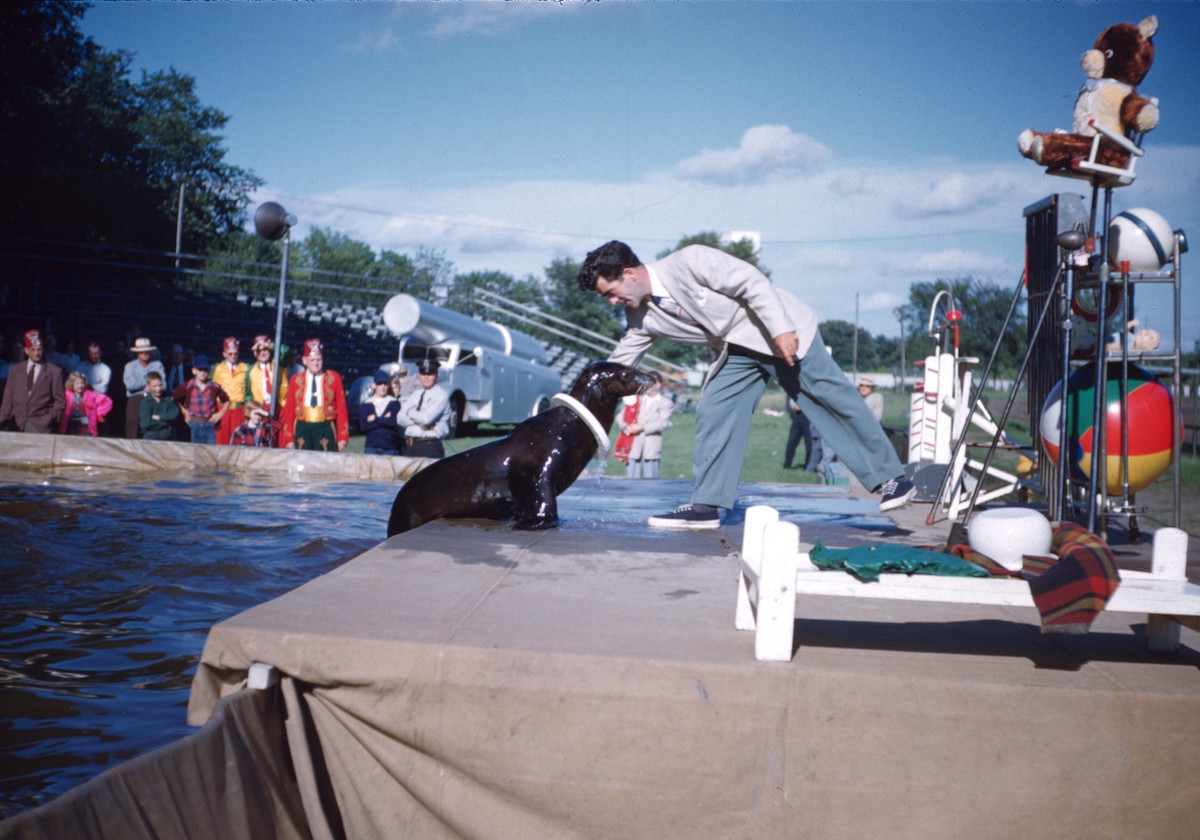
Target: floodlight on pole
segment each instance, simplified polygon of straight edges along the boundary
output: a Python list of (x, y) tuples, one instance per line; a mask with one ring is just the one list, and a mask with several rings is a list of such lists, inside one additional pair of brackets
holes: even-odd
[(279, 292), (277, 304), (277, 319), (275, 335), (275, 375), (272, 382), (271, 415), (273, 419), (277, 414), (280, 376), (284, 375), (281, 369), (283, 363), (282, 352), (282, 335), (291, 227), (297, 223), (296, 217), (290, 214), (277, 202), (270, 201), (262, 204), (256, 209), (254, 221), (256, 232), (263, 238), (273, 242), (283, 238), (283, 250)]

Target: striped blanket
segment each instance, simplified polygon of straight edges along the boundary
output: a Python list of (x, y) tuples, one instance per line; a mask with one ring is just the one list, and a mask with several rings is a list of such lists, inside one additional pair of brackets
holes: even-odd
[(1016, 572), (1009, 570), (965, 544), (948, 545), (945, 551), (984, 567), (990, 574), (998, 576), (1019, 576), (1028, 581), (1034, 602), (1041, 615), (1043, 633), (1073, 634), (1086, 633), (1119, 584), (1119, 575), (1112, 550), (1103, 539), (1073, 522), (1053, 523), (1052, 556), (1024, 556), (1022, 571)]

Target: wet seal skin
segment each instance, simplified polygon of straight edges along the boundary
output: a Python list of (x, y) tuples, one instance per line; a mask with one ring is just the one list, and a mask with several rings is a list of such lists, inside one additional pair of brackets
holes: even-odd
[(571, 486), (598, 450), (602, 432), (605, 444), (622, 397), (643, 392), (656, 381), (652, 375), (612, 362), (594, 362), (584, 369), (561, 404), (523, 422), (507, 437), (451, 456), (428, 466), (404, 484), (394, 500), (388, 524), (389, 538), (439, 518), (474, 518), (513, 521), (517, 529), (552, 528), (557, 522), (557, 496)]

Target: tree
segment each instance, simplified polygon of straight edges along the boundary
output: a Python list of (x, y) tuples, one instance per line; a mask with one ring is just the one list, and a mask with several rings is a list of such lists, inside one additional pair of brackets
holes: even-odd
[(190, 249), (199, 252), (242, 223), (249, 192), (262, 182), (251, 173), (226, 163), (217, 133), (229, 119), (216, 109), (203, 107), (194, 94), (194, 80), (173, 70), (146, 74), (136, 83), (129, 79), (131, 55), (123, 51), (107, 52), (81, 34), (77, 24), (87, 5), (46, 2), (0, 4), (0, 134), (9, 140), (0, 146), (0, 182), (6, 187), (6, 200), (0, 207), (0, 221), (8, 234), (169, 250), (174, 248), (179, 184), (186, 183), (186, 240)]
[(532, 276), (518, 281), (510, 275), (500, 271), (478, 271), (455, 275), (450, 284), (445, 305), (458, 312), (498, 323), (528, 333), (534, 329), (529, 323), (495, 308), (496, 303), (478, 294), (480, 290), (494, 293), (519, 304), (531, 307), (536, 310), (542, 309), (543, 297), (543, 286)]
[(546, 311), (575, 325), (610, 337), (615, 340), (619, 338), (624, 329), (623, 313), (593, 292), (589, 293), (579, 289), (577, 278), (581, 267), (581, 263), (569, 258), (558, 258), (545, 268), (546, 283), (544, 287), (544, 307)]
[(375, 253), (369, 245), (352, 239), (344, 234), (336, 233), (329, 229), (314, 227), (295, 250), (298, 263), (330, 274), (323, 278), (324, 282), (335, 283), (349, 283), (359, 278), (371, 276), (376, 264)]
[[(907, 342), (906, 353), (910, 364), (942, 349), (929, 335), (929, 317), (932, 304), (939, 291), (951, 291), (955, 307), (962, 313), (958, 336), (960, 356), (974, 356), (986, 362), (999, 342), (995, 367), (991, 373), (1015, 374), (1025, 351), (1026, 317), (1023, 306), (1018, 305), (1006, 331), (1000, 333), (1013, 296), (993, 283), (967, 277), (912, 284), (910, 288), (909, 305), (904, 308)], [(945, 323), (944, 315), (951, 307), (945, 296), (939, 301), (934, 324), (936, 330)], [(952, 347), (953, 333), (942, 328), (943, 342)]]
[(282, 257), (282, 241), (269, 241), (252, 233), (239, 229), (228, 233), (216, 244), (210, 248), (202, 265), (204, 271), (193, 279), (185, 279), (183, 286), (199, 289), (226, 289), (265, 294), (271, 294), (278, 284)]
[(719, 233), (707, 231), (682, 237), (674, 247), (661, 252), (657, 255), (660, 259), (675, 251), (679, 250), (689, 245), (700, 244), (721, 250), (752, 264), (769, 277), (771, 272), (759, 263), (759, 255), (752, 241), (745, 238), (732, 242), (725, 242)]

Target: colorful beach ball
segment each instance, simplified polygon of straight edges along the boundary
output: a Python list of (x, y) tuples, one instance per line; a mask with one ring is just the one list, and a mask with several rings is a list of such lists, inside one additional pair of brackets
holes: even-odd
[[(1171, 392), (1151, 373), (1135, 365), (1128, 365), (1128, 456), (1130, 493), (1136, 493), (1151, 484), (1171, 465), (1175, 441), (1180, 429)], [(1095, 365), (1090, 364), (1076, 370), (1067, 379), (1067, 422), (1068, 456), (1072, 477), (1086, 480), (1091, 474), (1094, 441), (1095, 381)], [(1107, 484), (1110, 495), (1119, 491), (1123, 482), (1121, 471), (1121, 441), (1120, 364), (1110, 364), (1107, 371), (1105, 445), (1107, 453)], [(1049, 394), (1043, 407), (1039, 431), (1043, 449), (1053, 464), (1058, 464), (1061, 415), (1063, 410), (1062, 387), (1061, 381)]]
[(1155, 211), (1144, 208), (1134, 208), (1117, 214), (1110, 222), (1109, 233), (1110, 242), (1109, 247), (1110, 263), (1113, 268), (1119, 270), (1123, 261), (1128, 261), (1130, 272), (1156, 272), (1173, 259), (1175, 248), (1175, 237), (1170, 225), (1164, 217)]

